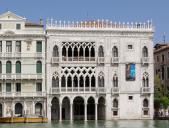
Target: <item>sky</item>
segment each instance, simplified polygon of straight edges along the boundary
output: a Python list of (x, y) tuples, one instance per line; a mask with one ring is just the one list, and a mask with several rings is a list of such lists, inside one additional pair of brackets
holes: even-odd
[(169, 0), (0, 0), (0, 14), (1, 14), (7, 11), (11, 11), (17, 14), (18, 15), (25, 17), (30, 21), (38, 22), (41, 17), (45, 22), (47, 18), (52, 18), (57, 20), (76, 21), (92, 20), (103, 19), (107, 19), (116, 22), (145, 22), (152, 19), (153, 23), (155, 27), (154, 41), (154, 45), (156, 43), (163, 42), (163, 34), (165, 31), (165, 38), (166, 42), (169, 42)]

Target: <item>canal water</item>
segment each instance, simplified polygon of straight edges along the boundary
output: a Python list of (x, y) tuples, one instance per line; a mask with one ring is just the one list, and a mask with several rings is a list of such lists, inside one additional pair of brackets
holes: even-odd
[(25, 123), (4, 124), (0, 124), (0, 128), (169, 128), (169, 121), (167, 120), (160, 120), (156, 121), (152, 120), (120, 120), (116, 121), (98, 121), (97, 123), (94, 121), (90, 121), (86, 122), (82, 121), (76, 121), (71, 123), (68, 121), (59, 122), (43, 123), (29, 123), (25, 124)]

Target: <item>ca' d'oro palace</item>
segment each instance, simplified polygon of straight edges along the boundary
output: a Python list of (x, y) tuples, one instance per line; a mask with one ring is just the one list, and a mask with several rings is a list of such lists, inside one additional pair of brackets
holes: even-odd
[(8, 11), (0, 15), (0, 117), (34, 117), (38, 118), (43, 117), (49, 120), (102, 120), (125, 119), (152, 119), (154, 111), (153, 107), (154, 95), (153, 42), (153, 36), (154, 30), (151, 20), (144, 23), (119, 23), (106, 20), (97, 20), (77, 22), (71, 22), (48, 20), (45, 26), (41, 23), (35, 23), (31, 22), (25, 18)]

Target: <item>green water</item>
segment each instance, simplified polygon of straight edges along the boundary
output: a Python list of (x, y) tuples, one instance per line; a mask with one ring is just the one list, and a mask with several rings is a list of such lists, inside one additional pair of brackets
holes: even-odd
[(0, 124), (0, 128), (169, 128), (169, 122), (168, 120), (162, 121), (144, 120), (146, 121), (138, 120), (122, 120), (118, 121), (98, 121), (97, 123), (94, 121), (87, 121), (89, 122), (79, 121), (70, 123), (69, 121), (64, 121), (60, 123), (61, 122), (44, 123), (32, 123), (26, 124), (22, 123), (10, 124)]

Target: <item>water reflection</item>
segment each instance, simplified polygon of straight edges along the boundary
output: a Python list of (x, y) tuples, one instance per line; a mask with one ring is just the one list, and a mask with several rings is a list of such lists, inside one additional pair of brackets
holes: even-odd
[(88, 122), (80, 121), (76, 121), (72, 122), (68, 121), (57, 122), (45, 123), (32, 123), (26, 124), (22, 123), (10, 124), (0, 124), (0, 128), (168, 128), (169, 126), (169, 121), (163, 121), (145, 120), (118, 120), (116, 121), (97, 121), (99, 122), (91, 121), (86, 121)]

